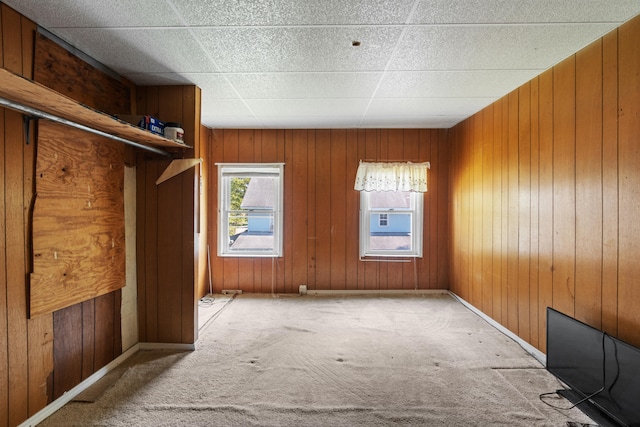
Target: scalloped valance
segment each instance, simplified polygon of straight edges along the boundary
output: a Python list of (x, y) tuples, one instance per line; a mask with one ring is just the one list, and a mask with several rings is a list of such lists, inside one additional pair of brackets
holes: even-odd
[(361, 161), (357, 171), (354, 189), (360, 191), (402, 191), (427, 192), (427, 169), (431, 168), (429, 162), (418, 163), (406, 162), (367, 162)]

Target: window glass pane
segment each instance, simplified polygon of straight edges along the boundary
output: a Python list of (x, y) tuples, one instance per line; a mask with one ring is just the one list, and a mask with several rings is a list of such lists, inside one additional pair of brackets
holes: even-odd
[(423, 194), (412, 192), (362, 192), (361, 193), (360, 236), (360, 256), (405, 257), (422, 257), (422, 248)]
[(369, 197), (370, 209), (410, 209), (411, 205), (411, 192), (401, 192), (386, 191), (384, 192), (370, 192)]
[(281, 214), (282, 204), (281, 194), (282, 188), (282, 166), (276, 169), (260, 166), (236, 164), (232, 166), (220, 165), (220, 175), (221, 183), (219, 196), (222, 209), (219, 218), (219, 254), (223, 256), (279, 256), (282, 250), (282, 241), (281, 236), (282, 218)]
[[(370, 216), (369, 248), (371, 251), (412, 251), (412, 213), (393, 213), (383, 214), (372, 212)], [(386, 215), (387, 219), (387, 224), (382, 226), (380, 216)]]

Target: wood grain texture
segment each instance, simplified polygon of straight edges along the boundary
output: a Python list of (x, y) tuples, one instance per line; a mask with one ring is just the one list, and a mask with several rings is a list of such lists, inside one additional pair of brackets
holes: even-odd
[[(488, 224), (474, 220), (488, 212), (471, 194), (478, 187), (472, 182), (492, 176), (493, 218), (493, 243), (480, 249), (493, 251), (493, 299), (492, 312), (483, 304), (481, 308), (499, 322), (542, 351), (546, 350), (546, 307), (553, 307), (636, 345), (640, 344), (640, 317), (637, 310), (640, 297), (637, 286), (640, 227), (635, 219), (640, 205), (640, 151), (636, 140), (640, 130), (640, 60), (636, 52), (640, 41), (640, 17), (634, 19), (548, 70), (483, 111), (453, 128), (450, 133), (451, 147), (451, 289), (469, 301), (477, 301), (478, 292), (486, 289), (474, 280), (478, 247), (473, 244), (478, 227), (486, 228)], [(481, 127), (483, 138), (493, 138), (493, 159), (482, 156), (481, 172), (478, 176), (477, 131)], [(495, 286), (496, 282), (507, 283), (501, 287)], [(493, 115), (486, 113), (493, 107)]]
[[(37, 34), (35, 38), (35, 80), (55, 91), (61, 93), (83, 104), (108, 114), (123, 114), (131, 111), (130, 96), (130, 91), (128, 87), (112, 77), (100, 71), (41, 34)], [(86, 84), (77, 84), (84, 81)], [(90, 84), (90, 90), (86, 89)]]
[[(117, 290), (124, 286), (125, 259), (124, 252), (124, 202), (123, 191), (124, 179), (123, 146), (79, 131), (72, 131), (60, 125), (42, 121), (39, 127), (38, 161), (36, 167), (36, 190), (38, 194), (33, 216), (33, 230), (34, 270), (31, 276), (31, 297), (30, 301), (31, 317), (63, 308)], [(62, 235), (59, 230), (67, 230)]]
[[(192, 168), (158, 185), (154, 183), (169, 162), (150, 155), (137, 155), (137, 210), (138, 294), (144, 295), (145, 301), (139, 303), (139, 337), (142, 342), (191, 343), (197, 339), (197, 304), (203, 281), (201, 265), (207, 257), (201, 252), (205, 246), (200, 240), (205, 238), (207, 232), (205, 226), (204, 235), (198, 235), (198, 219), (207, 193), (200, 192), (199, 178), (196, 173), (196, 168)], [(207, 149), (201, 142), (200, 109), (200, 89), (191, 85), (178, 86), (152, 86), (136, 88), (136, 114), (151, 114), (161, 120), (179, 122), (185, 130), (185, 141), (194, 147), (179, 154), (181, 158), (191, 158)], [(234, 143), (219, 148), (238, 157), (238, 133), (235, 133)], [(225, 278), (225, 287), (238, 281), (239, 269), (236, 262), (234, 274)], [(215, 165), (206, 165), (207, 169), (216, 171)], [(216, 246), (211, 246), (212, 253), (216, 252)], [(244, 135), (250, 139), (250, 131)]]
[[(213, 290), (240, 289), (246, 292), (297, 292), (300, 284), (307, 284), (309, 290), (396, 289), (446, 289), (448, 282), (448, 263), (449, 155), (447, 131), (394, 129), (340, 130), (332, 129), (310, 130), (250, 130), (211, 130), (214, 145), (208, 167), (214, 167), (215, 163), (238, 162), (245, 153), (253, 153), (250, 158), (264, 162), (285, 161), (285, 236), (284, 255), (276, 260), (221, 258), (212, 252)], [(432, 165), (429, 174), (429, 192), (425, 200), (424, 238), (425, 252), (430, 257), (407, 264), (359, 260), (359, 193), (352, 189), (359, 160), (403, 160), (411, 161), (430, 161)], [(210, 210), (217, 211), (217, 183), (211, 175), (209, 183)], [(217, 228), (215, 217), (209, 217), (209, 230)], [(216, 246), (215, 232), (210, 232), (210, 246)]]
[(637, 53), (637, 48), (640, 44), (640, 17), (629, 22), (618, 29), (618, 40), (619, 58), (618, 62), (619, 112), (618, 138), (619, 160), (619, 246), (618, 309), (618, 335), (624, 340), (640, 346), (640, 311), (637, 306), (640, 299), (640, 288), (637, 281), (640, 276), (640, 264), (637, 259), (637, 255), (640, 250), (640, 224), (636, 218), (640, 208), (640, 175), (638, 166), (640, 162), (640, 146), (637, 139), (640, 133), (640, 57)]

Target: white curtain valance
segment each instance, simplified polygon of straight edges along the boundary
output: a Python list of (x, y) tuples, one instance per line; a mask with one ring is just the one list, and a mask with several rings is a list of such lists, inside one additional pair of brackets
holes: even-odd
[(365, 162), (361, 161), (357, 171), (354, 189), (360, 191), (402, 191), (427, 192), (427, 169), (431, 168), (429, 162), (418, 163), (404, 162)]

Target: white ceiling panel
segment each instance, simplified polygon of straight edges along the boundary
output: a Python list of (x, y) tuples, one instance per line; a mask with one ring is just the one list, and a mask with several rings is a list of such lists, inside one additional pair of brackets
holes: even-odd
[(449, 128), (454, 126), (466, 118), (466, 115), (454, 116), (426, 116), (422, 115), (418, 116), (403, 115), (401, 116), (375, 116), (365, 117), (358, 126), (361, 128)]
[(91, 56), (119, 73), (144, 73), (177, 72), (187, 73), (200, 72), (210, 72), (214, 70), (214, 66), (191, 35), (189, 30), (174, 28), (168, 30), (150, 29), (132, 29), (128, 28), (116, 29), (62, 28), (57, 31), (57, 35)]
[(325, 129), (348, 128), (355, 128), (359, 127), (361, 120), (361, 116), (333, 115), (326, 116), (320, 115), (312, 116), (261, 116), (260, 119), (263, 127), (271, 129)]
[(28, 17), (32, 17), (38, 24), (48, 29), (65, 27), (78, 28), (138, 27), (163, 26), (178, 26), (182, 24), (178, 16), (174, 14), (170, 4), (165, 0), (144, 0), (140, 1), (122, 0), (13, 0), (3, 2), (13, 7)]
[[(197, 28), (192, 31), (215, 61), (222, 72), (236, 73), (241, 72), (363, 71), (374, 71), (384, 69), (390, 58), (402, 30), (398, 27), (301, 27), (255, 28), (251, 27), (214, 29)], [(363, 42), (359, 48), (351, 46), (355, 39)]]
[(372, 96), (383, 73), (373, 72), (347, 73), (343, 72), (333, 73), (314, 73), (267, 73), (233, 74), (228, 75), (229, 80), (243, 98), (248, 99), (309, 99), (354, 98), (368, 98)]
[(640, 0), (135, 0), (1, 0), (70, 45), (70, 50), (78, 49), (139, 85), (195, 84), (202, 89), (202, 121), (206, 126), (221, 128), (300, 128), (451, 127), (640, 13)]
[(251, 110), (258, 116), (273, 116), (275, 115), (293, 117), (291, 116), (339, 116), (343, 115), (352, 116), (362, 116), (364, 113), (369, 102), (369, 99), (364, 98), (350, 99), (248, 99), (246, 102)]
[(349, 1), (339, 0), (266, 0), (262, 1), (248, 0), (231, 1), (223, 0), (171, 0), (188, 25), (199, 26), (273, 26), (302, 25), (324, 25), (328, 23), (341, 25), (394, 24), (405, 24), (415, 0), (353, 0)]
[(544, 70), (568, 56), (567, 52), (573, 53), (614, 28), (614, 24), (585, 24), (557, 25), (499, 25), (491, 26), (481, 25), (412, 27), (408, 29), (398, 49), (390, 68), (394, 70), (491, 70), (510, 69)]
[(427, 98), (431, 97), (440, 98), (453, 97), (457, 98), (494, 97), (500, 97), (511, 88), (520, 86), (539, 74), (539, 70), (473, 70), (469, 71), (400, 71), (386, 72), (376, 93), (376, 97), (385, 98)]
[(638, 13), (638, 0), (525, 0), (420, 0), (410, 22), (424, 24), (447, 24), (496, 23), (503, 24), (526, 23), (559, 23), (582, 22), (608, 22), (617, 23), (628, 19)]
[(405, 99), (401, 98), (376, 98), (371, 103), (367, 112), (367, 117), (378, 116), (418, 116), (422, 115), (427, 116), (445, 115), (449, 116), (460, 115), (467, 115), (480, 110), (496, 100), (495, 98), (409, 98)]

